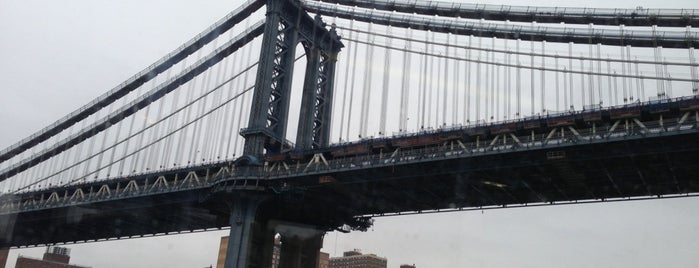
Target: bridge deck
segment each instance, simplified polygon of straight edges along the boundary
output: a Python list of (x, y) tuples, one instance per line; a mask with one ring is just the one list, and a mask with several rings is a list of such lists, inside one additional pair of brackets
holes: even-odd
[(397, 137), (366, 140), (312, 151), (293, 151), (268, 156), (265, 166), (257, 168), (239, 168), (228, 162), (213, 163), (102, 181), (4, 196), (0, 206), (1, 246), (25, 246), (38, 244), (125, 237), (223, 227), (228, 225), (227, 198), (243, 190), (259, 190), (273, 196), (271, 203), (281, 213), (295, 213), (300, 216), (321, 215), (312, 223), (321, 226), (332, 226), (347, 220), (346, 216), (377, 216), (408, 212), (512, 206), (565, 202), (686, 195), (699, 192), (699, 181), (695, 175), (699, 170), (699, 97), (679, 99), (556, 115), (488, 125), (430, 131)]

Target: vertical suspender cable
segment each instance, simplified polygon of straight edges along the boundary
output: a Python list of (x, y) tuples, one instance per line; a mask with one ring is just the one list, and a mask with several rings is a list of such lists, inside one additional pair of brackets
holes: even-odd
[(475, 102), (476, 110), (476, 121), (477, 125), (480, 122), (481, 118), (481, 113), (480, 106), (481, 100), (480, 98), (482, 90), (480, 82), (481, 82), (481, 50), (482, 38), (479, 34), (478, 41), (478, 51), (476, 71), (476, 93), (475, 91), (476, 98)]
[(544, 57), (545, 51), (546, 42), (544, 39), (541, 43), (541, 64), (542, 68), (541, 73), (541, 112), (544, 113), (547, 111), (545, 103), (546, 104), (545, 100), (546, 90), (545, 70), (546, 66), (545, 61), (546, 63), (546, 58)]
[[(626, 75), (626, 65), (623, 61), (625, 60), (625, 55), (623, 38), (619, 38), (621, 43), (619, 47), (620, 48), (621, 60), (622, 86), (623, 98), (623, 102), (627, 104), (627, 96)], [(620, 27), (621, 35), (622, 37), (624, 34), (624, 25), (622, 24), (618, 27)]]
[(495, 68), (496, 73), (495, 78), (495, 97), (494, 106), (493, 104), (495, 110), (494, 114), (495, 118), (496, 121), (500, 119), (500, 102), (501, 104), (500, 97), (500, 65), (494, 66)]
[[(568, 97), (571, 99), (566, 98), (565, 105), (565, 109), (568, 110), (572, 110), (573, 106), (573, 98), (572, 94), (573, 90), (573, 72), (572, 74), (573, 68), (573, 60), (572, 47), (573, 43), (569, 41), (568, 45), (568, 49), (569, 63), (568, 70), (570, 71), (568, 75), (569, 75), (569, 86), (568, 90), (570, 90), (570, 92), (566, 92), (566, 94), (570, 93)], [(568, 102), (570, 102), (570, 106), (568, 106)]]
[(586, 101), (585, 98), (586, 100), (585, 91), (586, 93), (585, 80), (584, 72), (585, 70), (583, 56), (583, 55), (581, 52), (580, 59), (580, 69), (581, 75), (580, 73), (581, 90), (580, 90), (582, 98), (581, 97), (582, 108), (584, 109)]
[[(428, 57), (429, 59), (428, 81), (428, 88), (426, 88), (427, 92), (426, 92), (428, 97), (427, 102), (427, 124), (428, 128), (432, 126), (432, 109), (433, 101), (432, 97), (434, 89), (434, 79), (433, 81), (434, 73), (434, 57)], [(434, 44), (435, 34), (434, 32), (430, 32), (432, 33), (430, 37), (430, 42)], [(431, 55), (435, 54), (435, 45), (431, 45)]]
[(350, 88), (350, 96), (348, 115), (346, 130), (346, 137), (349, 142), (350, 138), (349, 134), (350, 132), (350, 128), (353, 111), (354, 88), (355, 82), (356, 73), (356, 69), (358, 64), (357, 59), (357, 52), (359, 49), (358, 44), (357, 46), (353, 51), (352, 66), (352, 74)]
[[(164, 161), (164, 160), (161, 154), (161, 149), (164, 144), (162, 141), (157, 143), (153, 144), (150, 155), (149, 166), (156, 170), (160, 166), (162, 169), (162, 164), (157, 166), (157, 161)], [(156, 119), (156, 121), (161, 119), (163, 115), (163, 110), (165, 107), (166, 102), (166, 98), (162, 98), (158, 103), (158, 113)], [(160, 138), (161, 125), (164, 125), (164, 123), (158, 123), (154, 128), (153, 132), (156, 140)], [(169, 68), (167, 74), (165, 81), (169, 80), (171, 72)], [(169, 129), (164, 129), (165, 134)]]
[(490, 63), (491, 61), (490, 68), (491, 68), (490, 75), (490, 83), (492, 91), (491, 90), (490, 97), (490, 114), (489, 119), (490, 117), (491, 121), (494, 119), (495, 101), (495, 93), (496, 89), (495, 84), (495, 69), (496, 67), (494, 63), (495, 63), (495, 52), (494, 54), (495, 46), (495, 38), (494, 36), (491, 40), (491, 44)]
[(516, 117), (519, 118), (521, 114), (521, 69), (520, 52), (519, 54), (520, 48), (520, 41), (522, 41), (518, 38), (516, 42), (516, 59), (517, 65), (516, 74), (516, 78), (515, 82), (516, 86)]
[(489, 117), (490, 101), (489, 97), (491, 88), (490, 87), (490, 80), (491, 82), (490, 75), (491, 59), (490, 57), (491, 53), (490, 51), (486, 51), (485, 56), (485, 65), (484, 63), (485, 70), (485, 74), (484, 78), (485, 82), (484, 88), (481, 91), (485, 93), (484, 100), (485, 107), (484, 112), (484, 120), (487, 121)]
[[(612, 76), (607, 76), (608, 84), (608, 97), (610, 105), (613, 105), (618, 104), (618, 99), (614, 98), (612, 95), (613, 90), (612, 83)], [(612, 73), (612, 71), (610, 57), (611, 56), (607, 55), (607, 62), (606, 60), (607, 66), (607, 73)]]
[[(136, 155), (134, 160), (131, 166), (131, 171), (130, 171), (132, 174), (138, 171), (139, 167), (140, 161), (139, 161), (142, 155), (146, 153), (146, 152), (139, 151)], [(144, 129), (147, 126), (149, 118), (151, 105), (148, 105), (145, 110), (145, 112), (143, 115), (143, 122), (140, 129)], [(136, 149), (142, 148), (146, 139), (145, 136), (146, 136), (146, 132), (142, 132), (139, 136), (138, 147), (137, 145)], [(155, 87), (155, 85), (156, 79), (152, 80), (152, 84), (151, 88)], [(145, 161), (143, 161), (143, 166), (145, 166)]]
[[(506, 66), (504, 69), (505, 73), (504, 88), (505, 103), (504, 112), (506, 119), (509, 119), (511, 115), (511, 88), (510, 90), (511, 85), (510, 81), (511, 77), (510, 72), (511, 68)], [(511, 53), (509, 53), (508, 44), (508, 38), (503, 38), (504, 49), (506, 52), (504, 55), (506, 63), (509, 66), (511, 63)]]
[(619, 99), (618, 96), (618, 88), (616, 71), (613, 72), (614, 76), (613, 74), (614, 84), (614, 97), (617, 101)]
[[(597, 71), (598, 73), (602, 73), (602, 69), (601, 50), (601, 45), (602, 44), (598, 43), (596, 44), (597, 50), (596, 56), (597, 66)], [(602, 99), (603, 99), (602, 94), (602, 77), (598, 75), (597, 79), (598, 83), (597, 88), (599, 101), (598, 102), (600, 106), (601, 106), (603, 102)]]
[[(210, 162), (216, 159), (220, 159), (220, 154), (217, 158), (216, 155), (219, 153), (216, 152), (219, 142), (220, 136), (219, 131), (224, 122), (221, 122), (222, 113), (226, 110), (224, 106), (223, 109), (219, 109), (214, 112), (211, 116), (213, 116), (213, 128), (212, 132), (208, 141), (208, 148), (206, 148), (207, 155), (207, 160)], [(226, 94), (224, 99), (224, 88), (223, 84), (222, 73), (224, 77), (225, 75), (224, 69), (227, 69), (227, 63), (230, 58), (226, 58), (226, 59), (214, 66), (217, 68), (216, 77), (214, 80), (214, 87), (218, 87), (217, 91), (214, 97), (213, 107), (218, 107), (223, 101), (228, 99), (229, 92), (225, 92)]]
[[(403, 67), (402, 71), (401, 92), (400, 114), (399, 125), (399, 132), (402, 133), (407, 130), (407, 111), (409, 102), (410, 80), (411, 75), (409, 74), (410, 70), (411, 54), (407, 52), (411, 47), (411, 42), (412, 41), (408, 40), (405, 45), (405, 49), (403, 51)], [(412, 31), (410, 28), (406, 28), (408, 39), (410, 39), (412, 35)]]
[[(192, 138), (188, 136), (190, 129), (194, 128), (190, 125), (182, 130), (180, 138), (179, 138), (175, 157), (177, 158), (176, 163), (179, 162), (178, 165), (185, 165), (183, 156), (188, 153), (186, 150), (186, 142)], [(189, 83), (187, 91), (186, 103), (190, 103), (194, 97), (194, 92), (196, 84), (200, 77), (197, 76), (188, 82)], [(192, 105), (188, 107), (183, 115), (183, 123), (188, 121), (192, 112), (195, 109), (196, 105)], [(201, 54), (203, 53), (203, 49), (200, 49), (197, 54), (197, 60), (201, 58)]]
[[(458, 123), (458, 113), (459, 115), (458, 108), (459, 91), (460, 77), (460, 60), (455, 60), (454, 63), (454, 74), (453, 72), (454, 82), (452, 92), (452, 119), (451, 121), (453, 125)], [(458, 35), (454, 35), (454, 42), (459, 45)], [(458, 51), (454, 51), (454, 54), (457, 55)]]
[[(208, 138), (211, 116), (206, 116), (196, 121), (194, 130), (195, 134), (192, 144), (193, 147), (191, 156), (193, 160), (192, 163), (197, 163), (200, 159), (202, 163), (205, 161), (204, 157), (205, 153), (206, 143)], [(202, 73), (204, 80), (200, 89), (198, 96), (203, 94), (211, 88), (212, 74), (211, 67), (206, 73)], [(199, 106), (200, 108), (197, 114), (197, 117), (206, 115), (209, 103), (209, 96), (203, 97), (203, 101)]]
[[(231, 115), (230, 124), (226, 129), (230, 135), (227, 141), (225, 154), (226, 158), (234, 158), (237, 153), (237, 146), (240, 139), (239, 130), (242, 123), (242, 110), (245, 105), (242, 99), (235, 99), (232, 103), (231, 111), (226, 113)], [(234, 53), (234, 60), (232, 69), (232, 75), (248, 75), (240, 73), (244, 70), (244, 65), (249, 63), (242, 58), (247, 54), (253, 52), (249, 50), (249, 46), (240, 51), (240, 60), (236, 58), (239, 53)], [(229, 82), (230, 84), (228, 90), (233, 92), (233, 96), (239, 94), (247, 86), (242, 84), (243, 78), (239, 77)], [(239, 68), (235, 68), (235, 66), (240, 66)]]
[[(466, 76), (466, 90), (465, 95), (464, 120), (465, 124), (470, 122), (470, 97), (471, 89), (470, 85), (471, 81), (471, 49), (468, 49), (466, 55), (467, 53), (466, 70), (465, 68)], [(469, 47), (472, 47), (472, 39), (473, 35), (469, 35), (469, 39), (468, 44)]]
[[(421, 96), (420, 98), (422, 101), (420, 112), (421, 112), (420, 120), (420, 124), (419, 128), (424, 130), (425, 124), (425, 118), (426, 100), (427, 100), (426, 96), (427, 82), (428, 72), (427, 55), (423, 55), (422, 58), (421, 75), (422, 85)], [(425, 51), (428, 51), (430, 46), (429, 39), (429, 30), (425, 34)]]
[[(623, 64), (626, 64), (629, 75), (632, 73), (631, 60), (631, 46), (627, 44), (626, 49), (626, 58), (628, 62)], [(629, 101), (633, 101), (634, 100), (633, 93), (632, 78), (628, 77), (628, 89)]]
[[(176, 134), (168, 137), (165, 141), (165, 148), (163, 156), (163, 167), (171, 166), (171, 163), (175, 162), (174, 158), (170, 163), (174, 147), (171, 145), (175, 137)], [(181, 85), (178, 89), (173, 92), (173, 100), (170, 111), (170, 114), (174, 114), (178, 108), (179, 102), (179, 98), (183, 89)], [(180, 116), (174, 116), (168, 120), (167, 124), (166, 131), (168, 131), (174, 127), (177, 123), (179, 117)], [(181, 132), (176, 133), (181, 135)], [(183, 67), (184, 70), (184, 64)]]
[(588, 75), (588, 80), (589, 100), (589, 105), (594, 105), (594, 78), (592, 73), (594, 73), (593, 48), (592, 44), (590, 43), (589, 42), (588, 47), (589, 57), (590, 59), (588, 67), (590, 73)]
[[(661, 46), (659, 47), (658, 48), (658, 67), (659, 73), (658, 77), (663, 78), (666, 76), (664, 71), (663, 64), (663, 59), (662, 46)], [(658, 81), (661, 87), (662, 95), (663, 98), (667, 97), (667, 90), (665, 86), (666, 82), (661, 79), (658, 80)]]
[(440, 114), (439, 109), (441, 105), (439, 105), (440, 101), (440, 95), (442, 94), (444, 86), (441, 77), (442, 77), (442, 63), (443, 58), (445, 61), (445, 58), (441, 57), (441, 53), (440, 51), (437, 57), (437, 67), (436, 86), (433, 87), (434, 94), (435, 96), (434, 100), (435, 114), (434, 119), (435, 117), (435, 124), (438, 128), (440, 125)]
[(569, 84), (568, 82), (569, 76), (567, 72), (567, 67), (563, 65), (563, 110), (568, 110), (568, 88)]
[[(92, 136), (90, 139), (89, 146), (86, 152), (88, 156), (89, 155), (93, 152), (95, 144), (98, 138), (98, 134), (97, 136), (94, 129), (92, 132)], [(82, 177), (87, 176), (85, 175), (89, 173), (90, 167), (92, 164), (92, 159), (91, 157), (86, 159), (88, 160), (84, 162), (84, 173), (80, 175)], [(95, 114), (94, 120), (93, 118), (93, 123), (100, 119), (101, 110)], [(52, 161), (55, 162), (55, 156)], [(58, 169), (61, 167), (56, 167), (54, 168)], [(83, 179), (87, 180), (87, 177)], [(54, 170), (53, 167), (52, 170)]]
[[(226, 105), (222, 112), (222, 124), (220, 130), (221, 131), (220, 136), (218, 140), (218, 157), (216, 158), (228, 159), (228, 155), (227, 148), (223, 145), (228, 143), (232, 139), (232, 135), (236, 135), (236, 133), (229, 130), (229, 123), (233, 123), (229, 119), (234, 116), (231, 111), (231, 108), (234, 108), (236, 104), (236, 100)], [(227, 77), (231, 77), (236, 74), (235, 70), (235, 66), (240, 64), (236, 63), (238, 53), (233, 53), (235, 54), (229, 56), (227, 62), (224, 63), (224, 68), (223, 73), (224, 79), (225, 81)], [(235, 95), (233, 91), (234, 80), (224, 82), (228, 84), (222, 86), (222, 90), (226, 91), (226, 99), (229, 99), (230, 97)], [(228, 70), (230, 65), (231, 68), (230, 73)]]
[[(237, 121), (238, 125), (236, 131), (238, 131), (244, 123), (245, 118), (249, 118), (250, 109), (252, 104), (248, 105), (247, 102), (247, 93), (243, 93), (241, 97), (241, 103)], [(249, 87), (248, 82), (249, 77), (252, 73), (247, 71), (243, 74), (242, 85), (237, 91), (242, 93), (245, 89)], [(252, 46), (247, 46), (247, 53), (242, 55), (247, 55), (245, 62), (248, 67), (252, 63), (252, 59), (253, 51)], [(238, 141), (242, 139), (240, 135), (236, 135), (236, 137), (232, 154), (235, 155), (239, 152), (237, 147), (242, 144)]]
[(440, 96), (443, 90), (442, 79), (441, 80), (442, 72), (442, 60), (445, 59), (441, 56), (441, 52), (439, 52), (439, 55), (435, 57), (437, 61), (436, 66), (437, 71), (436, 80), (436, 85), (437, 86), (433, 85), (432, 90), (434, 93), (435, 98), (434, 99), (434, 105), (433, 103), (435, 109), (434, 114), (436, 128), (440, 126), (440, 114), (439, 109), (441, 105), (439, 105), (440, 101)]
[(445, 61), (444, 68), (444, 73), (443, 94), (442, 121), (442, 125), (446, 125), (446, 120), (447, 106), (448, 84), (448, 77), (449, 71), (448, 66), (449, 60), (450, 36), (449, 32), (445, 35), (447, 39), (445, 51), (445, 56), (446, 56), (444, 60)]
[(667, 94), (666, 98), (670, 98), (673, 96), (672, 89), (672, 84), (671, 75), (668, 71), (668, 65), (664, 63), (668, 61), (667, 60), (666, 58), (663, 58), (663, 68), (665, 76), (662, 77), (664, 78), (668, 78), (664, 81), (666, 82)]
[[(235, 137), (230, 137), (226, 150), (226, 155), (230, 155), (232, 158), (236, 156), (238, 152), (238, 146), (241, 139), (240, 135), (238, 134), (240, 128), (246, 126), (243, 122), (245, 105), (245, 99), (244, 101), (245, 94), (243, 94), (240, 99), (236, 99), (233, 103), (238, 105), (232, 109), (234, 113), (232, 114), (234, 122), (230, 125), (230, 133), (234, 133)], [(235, 80), (231, 82), (237, 95), (247, 87), (245, 81), (248, 74), (244, 72), (243, 77), (239, 77)], [(251, 57), (252, 51), (251, 46), (247, 46), (241, 53), (240, 61), (244, 64), (237, 64), (241, 66), (237, 73), (240, 73), (243, 69), (245, 65), (249, 63), (247, 60)], [(248, 55), (247, 59), (243, 59), (244, 55)], [(235, 111), (237, 107), (237, 113)]]
[[(367, 138), (368, 112), (369, 112), (370, 96), (372, 84), (373, 65), (372, 62), (373, 57), (374, 47), (368, 44), (365, 60), (364, 79), (364, 85), (362, 91), (361, 115), (360, 128), (360, 138)], [(369, 35), (366, 40), (371, 44), (374, 40), (374, 35)], [(372, 23), (370, 23), (368, 32), (372, 32)]]
[[(641, 79), (641, 75), (639, 71), (639, 64), (637, 61), (635, 64), (635, 69), (637, 77), (637, 86), (639, 91), (638, 96), (639, 100), (643, 101), (646, 97), (645, 96), (644, 85), (644, 81), (642, 77)], [(637, 58), (636, 56), (636, 60), (638, 60)]]
[[(221, 136), (219, 140), (218, 148), (219, 150), (218, 154), (223, 156), (222, 159), (228, 159), (228, 155), (227, 148), (223, 145), (228, 143), (232, 139), (232, 135), (236, 135), (236, 132), (229, 131), (229, 123), (233, 123), (229, 119), (233, 117), (231, 110), (236, 104), (236, 100), (226, 105), (226, 106), (223, 110), (221, 132)], [(236, 74), (235, 66), (240, 64), (236, 61), (238, 53), (234, 53), (228, 56), (228, 61), (224, 65), (223, 76), (225, 81), (227, 77), (231, 77)], [(227, 99), (234, 95), (233, 89), (234, 81), (227, 81), (228, 84), (223, 88), (227, 93)], [(233, 31), (229, 31), (229, 39), (233, 39)], [(230, 74), (228, 71), (230, 64)], [(249, 46), (252, 44), (248, 44)]]
[[(595, 104), (594, 98), (594, 77), (592, 73), (594, 73), (594, 61), (593, 48), (592, 37), (589, 38), (588, 47), (588, 55), (590, 59), (589, 63), (589, 67), (590, 72), (588, 75), (589, 98), (589, 102), (590, 106)], [(589, 25), (589, 31), (593, 33), (593, 25), (591, 22)]]
[(690, 46), (688, 50), (689, 54), (689, 62), (691, 63), (690, 70), (691, 75), (693, 80), (695, 80), (692, 84), (692, 89), (694, 94), (699, 94), (699, 82), (695, 81), (698, 79), (697, 67), (696, 65), (695, 50), (693, 46)]
[[(343, 90), (343, 99), (341, 111), (341, 115), (339, 140), (341, 143), (344, 132), (345, 122), (345, 114), (347, 103), (348, 81), (349, 77), (350, 65), (351, 61), (349, 59), (349, 55), (352, 55), (352, 52), (355, 46), (353, 42), (348, 42), (347, 47), (347, 52), (348, 58), (346, 62)], [(350, 20), (350, 28), (353, 29), (354, 20)], [(349, 39), (352, 39), (353, 31), (349, 31)], [(347, 135), (346, 137), (348, 140), (349, 138)], [(352, 63), (356, 65), (356, 62)]]
[[(383, 77), (382, 94), (381, 98), (382, 100), (379, 135), (381, 136), (386, 135), (386, 119), (388, 95), (389, 75), (389, 68), (391, 61), (391, 52), (389, 48), (385, 48)], [(392, 39), (389, 37), (387, 37), (387, 46), (391, 48)], [(387, 25), (387, 36), (391, 36), (391, 27)]]
[[(555, 83), (556, 107), (556, 111), (560, 111), (560, 100), (559, 96), (560, 88), (559, 82), (560, 76), (560, 72), (556, 71), (555, 74)], [(558, 54), (556, 54), (555, 61), (555, 69), (558, 69), (559, 67), (558, 58)]]
[[(111, 128), (110, 127), (103, 132), (104, 134), (100, 148), (100, 151), (104, 151), (105, 145), (106, 147), (106, 142), (109, 136), (108, 133)], [(101, 168), (103, 165), (102, 160), (103, 162), (104, 155), (108, 152), (104, 152), (99, 155), (97, 162), (97, 168)], [(115, 105), (109, 105), (108, 115), (109, 114), (111, 114)], [(96, 176), (99, 176), (99, 173), (97, 173)], [(119, 125), (113, 127), (119, 127)], [(118, 131), (118, 129), (117, 128), (117, 133)]]
[[(535, 115), (535, 68), (534, 70), (535, 61), (534, 52), (535, 52), (534, 48), (535, 44), (533, 37), (530, 43), (530, 97), (530, 106), (531, 116)], [(536, 22), (532, 22), (532, 26), (533, 26), (537, 23)]]

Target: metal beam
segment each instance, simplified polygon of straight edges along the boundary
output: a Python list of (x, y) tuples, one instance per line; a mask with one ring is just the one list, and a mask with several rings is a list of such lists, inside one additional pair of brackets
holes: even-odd
[(315, 1), (303, 0), (302, 2), (308, 11), (323, 15), (383, 25), (462, 35), (472, 35), (480, 37), (495, 37), (507, 39), (518, 39), (530, 41), (538, 41), (591, 44), (600, 44), (616, 46), (623, 45), (629, 45), (639, 47), (656, 47), (660, 46), (668, 48), (686, 48), (699, 46), (699, 33), (688, 31), (634, 30), (614, 29), (603, 29), (572, 27), (556, 27), (521, 25), (509, 25), (501, 23), (475, 22), (452, 18), (432, 17), (401, 13), (392, 13), (384, 11), (345, 7)]
[(661, 26), (681, 27), (690, 26), (695, 27), (699, 26), (699, 11), (692, 9), (649, 9), (640, 7), (634, 9), (602, 8), (557, 7), (517, 6), (434, 1), (416, 0), (324, 0), (323, 2), (371, 9), (445, 17), (456, 17), (470, 19), (478, 19), (521, 22), (559, 23), (580, 24), (611, 25), (642, 26), (650, 26), (654, 25)]

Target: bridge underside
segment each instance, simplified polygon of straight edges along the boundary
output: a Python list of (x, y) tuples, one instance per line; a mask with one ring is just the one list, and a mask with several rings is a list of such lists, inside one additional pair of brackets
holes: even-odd
[(106, 201), (75, 205), (34, 210), (15, 214), (0, 215), (0, 247), (28, 247), (59, 243), (76, 243), (124, 239), (176, 233), (183, 233), (225, 228), (230, 226), (231, 209), (234, 202), (247, 194), (265, 197), (257, 214), (264, 222), (274, 220), (301, 223), (323, 229), (328, 229), (356, 221), (347, 209), (341, 209), (341, 205), (324, 195), (314, 195), (297, 188), (274, 186), (269, 187), (247, 186), (228, 186), (225, 182), (219, 185), (215, 194), (208, 188), (133, 197), (128, 197)]
[(208, 203), (202, 203), (198, 202), (200, 193), (196, 191), (182, 191), (182, 192), (117, 200), (20, 213), (13, 218), (4, 218), (0, 225), (4, 231), (0, 240), (3, 246), (26, 246), (65, 242), (83, 242), (110, 239), (136, 237), (151, 234), (163, 234), (169, 232), (190, 231), (227, 226), (227, 210), (221, 210)]
[[(582, 201), (603, 201), (607, 199), (635, 197), (658, 197), (699, 192), (699, 148), (699, 135), (694, 133), (680, 135), (641, 139), (630, 139), (616, 142), (560, 147), (553, 149), (532, 150), (512, 153), (459, 158), (416, 164), (407, 164), (326, 175), (332, 177), (336, 182), (309, 187), (309, 192), (319, 195), (332, 195), (339, 200), (344, 200), (356, 214), (377, 216), (398, 213), (446, 209), (517, 205)], [(307, 181), (318, 181), (318, 177), (308, 177)]]
[(358, 227), (355, 216), (378, 216), (399, 213), (451, 209), (583, 201), (602, 201), (608, 199), (635, 197), (655, 197), (699, 192), (699, 137), (699, 133), (693, 132), (655, 137), (631, 138), (610, 142), (584, 144), (461, 157), (431, 161), (416, 161), (393, 165), (278, 179), (252, 179), (258, 184), (253, 188), (239, 187), (232, 183), (241, 179), (222, 180), (214, 187), (97, 202), (89, 204), (31, 211), (0, 217), (0, 246), (29, 246), (53, 243), (93, 241), (202, 230), (229, 226), (230, 205), (241, 192), (252, 192), (266, 196), (264, 218), (303, 223), (328, 230), (347, 224)]

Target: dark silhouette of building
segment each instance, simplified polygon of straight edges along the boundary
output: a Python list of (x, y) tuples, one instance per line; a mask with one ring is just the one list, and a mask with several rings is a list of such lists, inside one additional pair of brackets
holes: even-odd
[(82, 266), (74, 265), (69, 264), (70, 258), (70, 249), (62, 247), (47, 247), (47, 251), (43, 254), (43, 259), (36, 259), (28, 257), (22, 256), (18, 256), (15, 268), (87, 268), (86, 266)]
[[(228, 245), (229, 236), (224, 236), (226, 237), (221, 237), (218, 257), (217, 264), (216, 268), (223, 268), (225, 264), (226, 256)], [(276, 268), (279, 267), (279, 263), (281, 250), (281, 237), (277, 235), (275, 237), (273, 253), (272, 262), (272, 268)]]
[(387, 259), (382, 257), (377, 256), (373, 254), (363, 254), (358, 250), (355, 249), (354, 251), (348, 251), (343, 253), (343, 257), (336, 257), (330, 258), (329, 264), (329, 268), (387, 268)]

